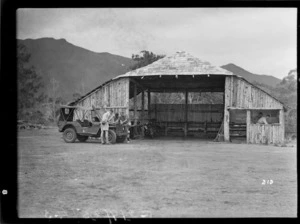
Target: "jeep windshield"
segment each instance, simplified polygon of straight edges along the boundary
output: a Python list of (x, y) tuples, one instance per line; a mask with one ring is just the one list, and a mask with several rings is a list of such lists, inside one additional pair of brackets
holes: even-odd
[[(76, 106), (72, 106), (64, 105), (66, 106), (61, 106), (60, 109), (59, 121), (73, 121), (74, 115), (75, 113), (77, 116), (78, 117), (82, 117), (83, 120), (85, 116), (85, 115), (91, 111), (95, 109), (92, 108)], [(80, 116), (78, 112), (80, 109), (83, 112), (81, 116)]]

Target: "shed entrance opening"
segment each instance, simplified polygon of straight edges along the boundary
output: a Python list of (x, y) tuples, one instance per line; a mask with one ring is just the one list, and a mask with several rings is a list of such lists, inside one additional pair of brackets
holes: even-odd
[(220, 129), (224, 115), (224, 77), (216, 75), (212, 77), (196, 77), (188, 76), (178, 77), (170, 76), (158, 78), (159, 77), (146, 77), (142, 79), (134, 79), (130, 84), (131, 95), (130, 104), (130, 117), (135, 120), (154, 123), (159, 126), (160, 136), (187, 136), (205, 139), (214, 139)]

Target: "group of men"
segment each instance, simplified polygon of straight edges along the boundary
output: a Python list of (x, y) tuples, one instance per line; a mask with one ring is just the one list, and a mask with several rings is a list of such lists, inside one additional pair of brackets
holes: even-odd
[[(121, 125), (125, 128), (125, 132), (127, 132), (127, 143), (131, 142), (130, 141), (129, 134), (129, 119), (127, 115), (122, 111), (120, 115), (117, 113), (114, 114), (112, 109), (106, 109), (106, 111), (103, 115), (100, 122), (101, 128), (101, 137), (100, 135), (101, 143), (104, 144), (110, 144), (108, 136), (109, 124), (109, 123), (113, 123), (117, 125)], [(105, 140), (104, 138), (105, 136)]]

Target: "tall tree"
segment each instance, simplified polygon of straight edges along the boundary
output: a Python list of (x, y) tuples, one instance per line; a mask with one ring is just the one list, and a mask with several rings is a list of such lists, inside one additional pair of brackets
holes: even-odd
[(148, 65), (166, 56), (164, 55), (157, 55), (152, 52), (151, 52), (144, 50), (140, 52), (141, 54), (142, 55), (134, 54), (133, 53), (132, 58), (136, 63), (129, 68), (130, 70), (134, 70)]
[(41, 76), (38, 74), (33, 66), (29, 66), (30, 55), (26, 48), (23, 44), (18, 44), (17, 49), (17, 81), (18, 89), (17, 87), (18, 95), (18, 117), (23, 116), (25, 112), (35, 107), (37, 103), (42, 100), (42, 93), (38, 93), (40, 89), (43, 85)]
[(50, 80), (50, 85), (48, 86), (47, 95), (47, 102), (43, 105), (46, 105), (47, 110), (48, 118), (51, 122), (55, 122), (57, 118), (57, 111), (59, 107), (60, 104), (64, 104), (66, 103), (64, 99), (61, 96), (59, 89), (59, 83), (54, 77), (53, 79), (53, 74), (52, 77)]

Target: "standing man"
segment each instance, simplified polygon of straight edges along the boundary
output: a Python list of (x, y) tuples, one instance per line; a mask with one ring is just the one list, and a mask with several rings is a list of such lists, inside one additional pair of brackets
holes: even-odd
[(112, 117), (113, 113), (113, 110), (111, 109), (106, 109), (106, 112), (103, 114), (101, 122), (101, 135), (100, 137), (102, 144), (105, 144), (103, 137), (103, 135), (105, 135), (106, 143), (109, 144), (110, 144), (108, 138), (109, 123), (113, 116)]
[(120, 119), (119, 117), (120, 124), (124, 126), (125, 131), (128, 133), (127, 136), (127, 143), (131, 142), (130, 141), (130, 132), (128, 127), (129, 125), (129, 119), (128, 117), (124, 112), (123, 110), (121, 113)]

